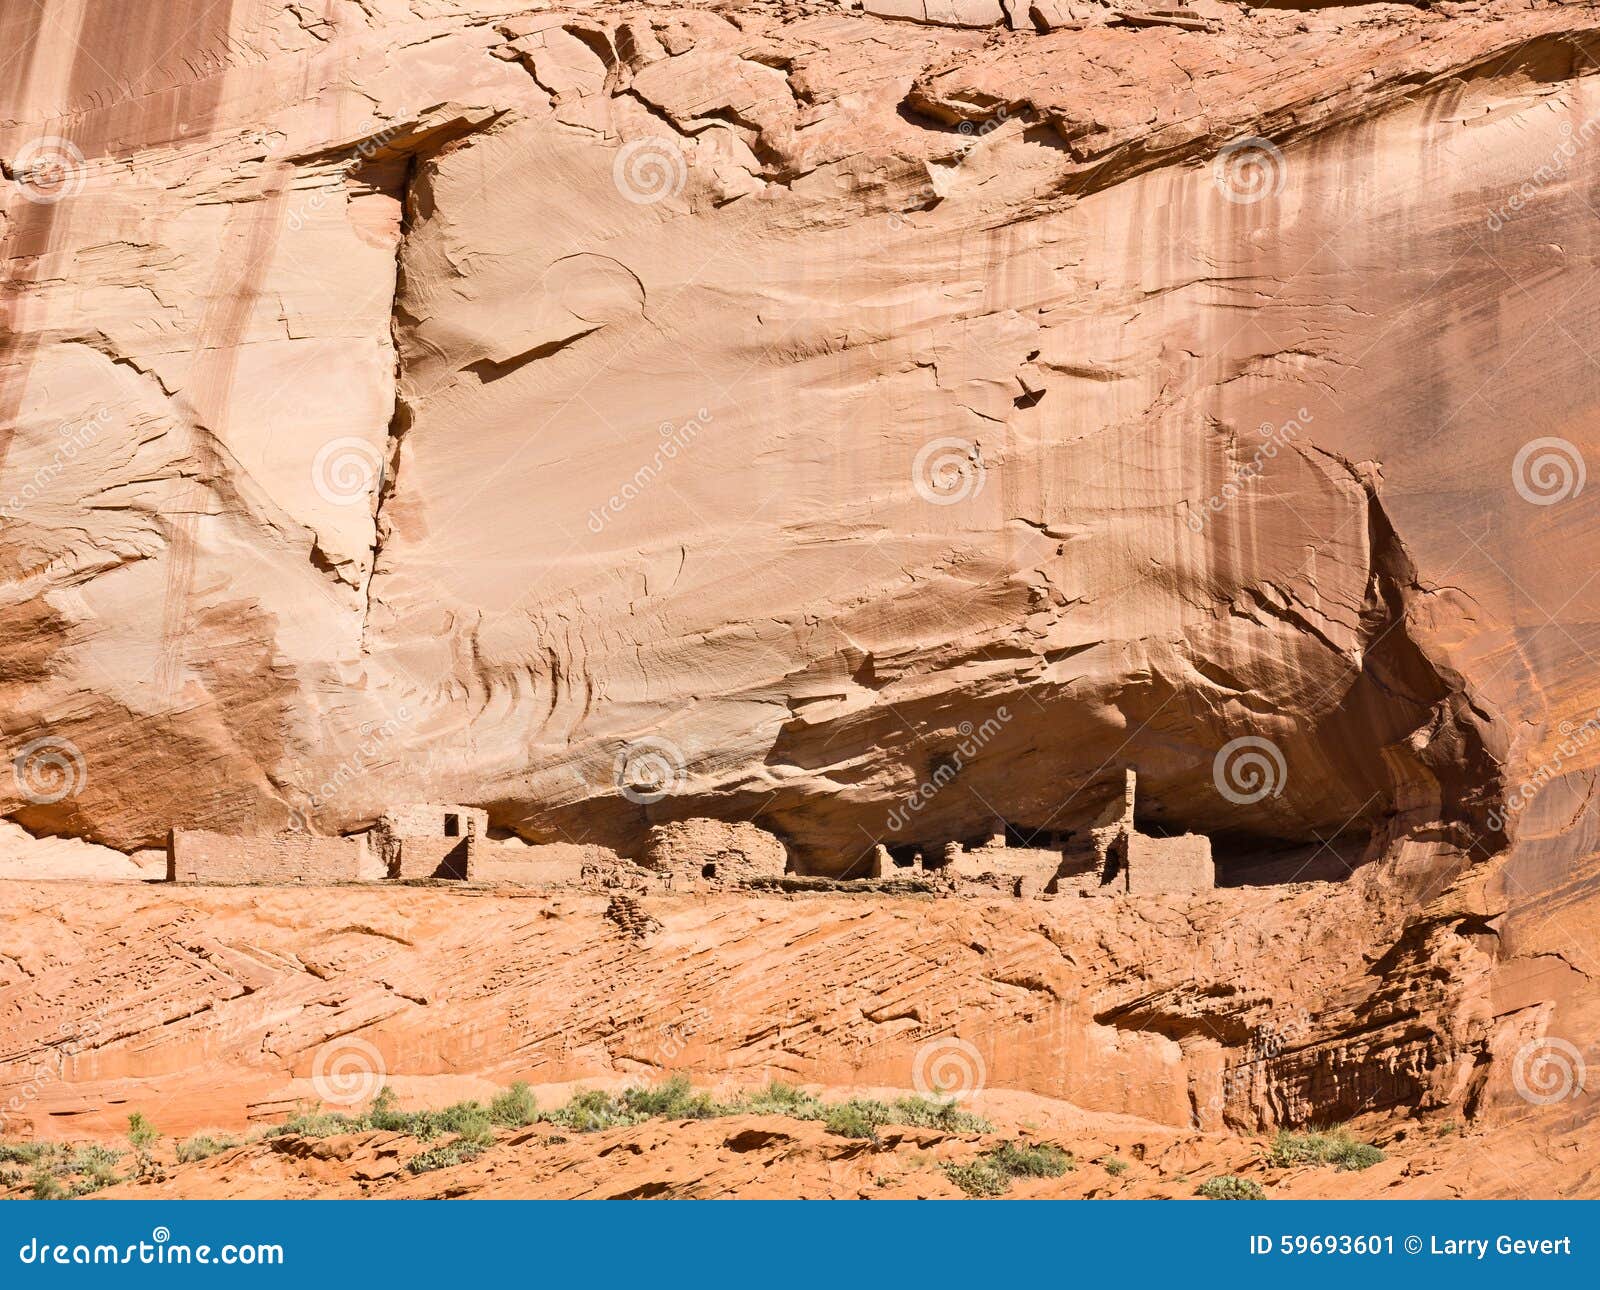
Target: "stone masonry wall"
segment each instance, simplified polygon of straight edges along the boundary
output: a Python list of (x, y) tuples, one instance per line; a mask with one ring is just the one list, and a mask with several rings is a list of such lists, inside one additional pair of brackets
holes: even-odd
[(434, 878), (464, 880), (472, 877), (476, 835), (449, 838), (407, 837), (394, 840), (389, 876), (393, 878), (410, 879)]
[(1127, 836), (1126, 860), (1123, 871), (1126, 891), (1133, 894), (1178, 894), (1212, 889), (1216, 883), (1209, 839), (1201, 835), (1189, 834), (1173, 837), (1153, 837), (1131, 832)]
[(361, 865), (365, 842), (358, 838), (329, 838), (295, 834), (248, 837), (201, 831), (173, 830), (169, 838), (167, 880), (219, 883), (313, 883), (356, 882), (362, 877)]

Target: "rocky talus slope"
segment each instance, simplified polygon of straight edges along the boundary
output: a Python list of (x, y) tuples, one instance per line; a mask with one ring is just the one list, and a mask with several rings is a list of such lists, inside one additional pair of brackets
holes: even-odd
[[(309, 1105), (357, 1106), (388, 1084), (409, 1106), (437, 1106), (527, 1080), (547, 1106), (577, 1085), (613, 1087), (683, 1073), (705, 1088), (745, 1090), (775, 1079), (831, 1090), (948, 1090), (1014, 1129), (1047, 1121), (1113, 1151), (1194, 1152), (1215, 1173), (1260, 1156), (1260, 1133), (1349, 1119), (1435, 1163), (1418, 1166), (1432, 1188), (1506, 1188), (1542, 1195), (1587, 1186), (1579, 1159), (1592, 1159), (1593, 1093), (1561, 1047), (1592, 1031), (1596, 1001), (1587, 976), (1566, 961), (1548, 919), (1528, 930), (1514, 910), (1466, 912), (1477, 882), (1395, 898), (1407, 875), (1369, 866), (1347, 882), (1217, 890), (1200, 896), (1011, 899), (731, 894), (629, 898), (635, 915), (620, 925), (607, 895), (349, 887), (307, 891), (53, 882), (0, 884), (0, 1069), (8, 1135), (74, 1141), (119, 1139), (136, 1110), (169, 1135), (267, 1128)], [(304, 1160), (281, 1142), (249, 1146), (250, 1174), (270, 1189), (355, 1182), (336, 1165), (300, 1176), (332, 1148), (307, 1147)], [(720, 1125), (696, 1129), (670, 1152), (703, 1153), (709, 1179), (726, 1163)], [(553, 1188), (616, 1185), (593, 1172), (587, 1136), (556, 1154), (576, 1172)], [(839, 1187), (828, 1160), (855, 1160), (842, 1144), (808, 1136), (793, 1150)], [(1592, 898), (1574, 891), (1562, 917), (1592, 926)], [(1469, 1183), (1448, 1160), (1482, 1151)], [(178, 1170), (174, 1186), (199, 1185), (214, 1172)], [(1546, 1178), (1531, 1171), (1545, 1157), (1562, 1162)], [(530, 1136), (517, 1150), (556, 1147)]]

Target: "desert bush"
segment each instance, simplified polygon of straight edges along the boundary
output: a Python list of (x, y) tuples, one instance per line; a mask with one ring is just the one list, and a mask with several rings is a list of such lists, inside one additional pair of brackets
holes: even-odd
[(946, 1164), (942, 1167), (947, 1176), (966, 1194), (975, 1198), (994, 1198), (1002, 1195), (1009, 1190), (1011, 1179), (984, 1155), (975, 1160), (964, 1164)]
[(371, 1126), (341, 1113), (311, 1110), (299, 1112), (280, 1124), (268, 1130), (266, 1136), (272, 1137), (293, 1135), (314, 1138), (321, 1138), (360, 1130)]
[(1006, 1141), (989, 1153), (995, 1163), (1013, 1177), (1057, 1177), (1076, 1169), (1076, 1162), (1070, 1154), (1054, 1144), (1021, 1145)]
[(239, 1139), (225, 1135), (217, 1137), (206, 1134), (196, 1134), (178, 1144), (176, 1148), (176, 1158), (179, 1163), (192, 1163), (209, 1158), (239, 1144)]
[(580, 1090), (576, 1090), (565, 1106), (542, 1114), (544, 1120), (578, 1132), (591, 1132), (634, 1123), (636, 1119), (619, 1100), (601, 1090)]
[(489, 1118), (496, 1124), (508, 1127), (522, 1127), (536, 1122), (538, 1118), (537, 1100), (526, 1082), (516, 1082), (490, 1101), (488, 1112)]
[(1299, 1133), (1280, 1131), (1269, 1154), (1268, 1162), (1277, 1168), (1306, 1164), (1315, 1165), (1332, 1165), (1342, 1171), (1359, 1171), (1386, 1159), (1381, 1149), (1355, 1138), (1341, 1127), (1327, 1130)]
[(1209, 1178), (1197, 1190), (1198, 1195), (1207, 1199), (1218, 1200), (1257, 1200), (1266, 1198), (1263, 1189), (1255, 1181), (1232, 1175), (1222, 1175)]
[(65, 1198), (65, 1192), (55, 1177), (48, 1169), (41, 1167), (36, 1169), (30, 1179), (31, 1195), (34, 1200), (49, 1200)]
[(407, 1165), (408, 1171), (415, 1175), (468, 1162), (480, 1155), (486, 1147), (487, 1143), (461, 1138), (442, 1146), (431, 1148), (412, 1158)]
[(78, 1176), (71, 1185), (71, 1196), (78, 1197), (89, 1195), (124, 1181), (115, 1167), (118, 1156), (99, 1148), (89, 1148), (94, 1154), (81, 1163), (75, 1158), (73, 1167)]
[(65, 1152), (60, 1144), (41, 1142), (18, 1142), (14, 1143), (0, 1143), (0, 1163), (33, 1164), (46, 1163)]
[(814, 1096), (788, 1084), (773, 1080), (761, 1091), (743, 1096), (729, 1107), (730, 1113), (783, 1115), (791, 1118), (816, 1121), (826, 1117), (826, 1106)]
[(973, 1113), (960, 1110), (956, 1099), (932, 1099), (919, 1096), (908, 1096), (897, 1099), (893, 1105), (893, 1117), (890, 1123), (915, 1127), (933, 1128), (951, 1132), (991, 1132), (993, 1127), (989, 1121)]
[(839, 1103), (826, 1105), (824, 1121), (828, 1131), (845, 1137), (875, 1139), (879, 1127), (894, 1122), (891, 1106), (877, 1100), (855, 1098)]
[(148, 1149), (160, 1138), (159, 1130), (140, 1112), (136, 1111), (129, 1116), (127, 1136), (130, 1143), (136, 1150)]
[(1125, 1173), (1130, 1166), (1127, 1161), (1115, 1156), (1108, 1156), (1101, 1159), (1098, 1163), (1113, 1177), (1118, 1177)]
[(1021, 1144), (1005, 1142), (965, 1164), (944, 1164), (945, 1174), (971, 1197), (990, 1198), (1005, 1195), (1014, 1179), (1021, 1177), (1058, 1177), (1076, 1168), (1076, 1162), (1070, 1154), (1054, 1144)]
[(718, 1106), (708, 1093), (692, 1091), (689, 1079), (679, 1074), (652, 1088), (629, 1087), (621, 1094), (621, 1101), (629, 1113), (641, 1119), (658, 1118), (704, 1120), (728, 1113), (726, 1109)]

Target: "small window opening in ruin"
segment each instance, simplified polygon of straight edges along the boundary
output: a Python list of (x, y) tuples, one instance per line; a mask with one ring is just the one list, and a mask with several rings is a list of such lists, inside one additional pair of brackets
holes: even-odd
[(702, 866), (701, 875), (703, 879), (714, 879), (716, 876), (716, 867), (715, 863), (708, 863)]
[(892, 862), (895, 868), (913, 868), (919, 863), (920, 849), (914, 845), (902, 845), (889, 847)]
[(450, 813), (444, 816), (444, 837), (456, 837), (460, 835), (460, 818), (458, 814)]

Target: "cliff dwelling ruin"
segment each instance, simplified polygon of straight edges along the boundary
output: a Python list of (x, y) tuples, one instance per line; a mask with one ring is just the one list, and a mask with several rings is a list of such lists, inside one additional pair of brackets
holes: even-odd
[[(331, 839), (294, 831), (256, 837), (176, 828), (169, 834), (167, 880), (191, 883), (263, 885), (406, 881), (545, 883), (614, 886), (628, 874), (673, 890), (770, 884), (797, 874), (782, 840), (752, 823), (693, 818), (653, 826), (645, 851), (632, 862), (597, 848), (542, 848), (511, 841), (489, 841), (488, 812), (463, 805), (409, 804), (386, 811), (368, 832)], [(931, 858), (914, 849), (901, 862), (881, 843), (869, 849), (854, 875), (836, 882), (841, 887), (875, 888), (883, 884), (936, 877), (944, 889), (979, 888), (1023, 898), (1076, 894), (1190, 894), (1216, 886), (1210, 841), (1203, 835), (1153, 836), (1135, 825), (1136, 772), (1125, 770), (1121, 788), (1081, 839), (1073, 835), (1047, 846), (1011, 844), (1003, 824), (977, 847), (948, 842)]]

